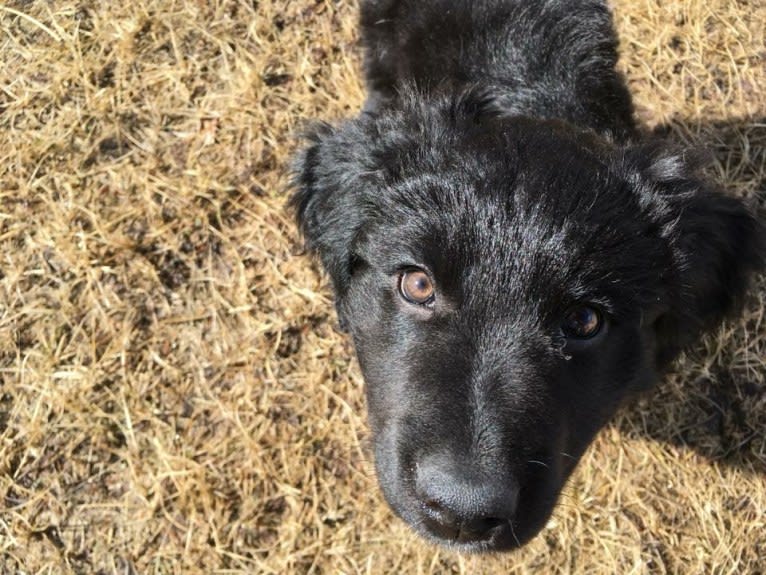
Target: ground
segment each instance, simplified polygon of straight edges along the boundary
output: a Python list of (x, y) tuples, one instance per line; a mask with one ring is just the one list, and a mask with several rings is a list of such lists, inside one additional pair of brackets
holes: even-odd
[[(335, 119), (356, 113), (364, 96), (360, 79), (355, 2), (348, 0), (139, 0), (128, 2), (13, 0), (0, 5), (0, 493), (0, 573), (737, 573), (763, 573), (766, 540), (766, 282), (759, 280), (743, 312), (681, 359), (662, 386), (622, 412), (586, 453), (548, 526), (526, 549), (494, 558), (462, 556), (422, 543), (385, 507), (373, 474), (360, 373), (348, 339), (338, 331), (326, 278), (305, 254), (285, 204), (289, 160), (306, 119)], [(757, 0), (615, 0), (613, 6), (621, 43), (620, 68), (626, 73), (642, 122), (669, 137), (712, 151), (713, 171), (729, 192), (762, 204), (766, 163), (766, 4)]]

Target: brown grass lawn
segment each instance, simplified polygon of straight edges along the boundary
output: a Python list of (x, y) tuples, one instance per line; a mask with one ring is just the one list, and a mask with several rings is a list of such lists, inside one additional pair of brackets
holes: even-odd
[[(384, 505), (372, 471), (361, 379), (348, 339), (337, 332), (327, 283), (302, 248), (285, 205), (288, 162), (303, 120), (353, 115), (362, 101), (354, 0), (60, 0), (13, 0), (0, 4), (0, 548), (0, 573), (688, 573), (753, 574), (766, 572), (766, 290), (761, 280), (741, 317), (726, 325), (681, 361), (663, 385), (619, 416), (584, 457), (548, 527), (524, 550), (504, 557), (464, 557), (421, 543)], [(754, 198), (763, 190), (766, 167), (766, 4), (761, 0), (616, 0), (614, 6), (625, 70), (644, 121), (676, 139), (709, 147), (715, 158), (713, 169), (732, 194)]]

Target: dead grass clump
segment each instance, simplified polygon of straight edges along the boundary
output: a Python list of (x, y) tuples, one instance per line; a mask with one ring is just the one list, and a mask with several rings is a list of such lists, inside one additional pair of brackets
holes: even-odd
[[(336, 118), (356, 112), (363, 98), (356, 45), (355, 1), (240, 1), (43, 2), (34, 0), (0, 5), (0, 463), (0, 570), (4, 573), (290, 573), (295, 572), (400, 573), (660, 573), (761, 572), (766, 554), (766, 329), (763, 284), (756, 290), (743, 317), (722, 328), (690, 354), (661, 388), (621, 415), (589, 451), (548, 528), (524, 551), (500, 558), (462, 557), (421, 543), (387, 510), (376, 488), (366, 435), (361, 379), (348, 340), (337, 333), (328, 292), (315, 264), (302, 257), (293, 225), (284, 210), (285, 169), (303, 118)], [(754, 198), (763, 189), (766, 158), (764, 35), (766, 8), (754, 2), (623, 0), (614, 3), (623, 49), (622, 62), (644, 120), (672, 137), (712, 148), (718, 173), (732, 193)]]

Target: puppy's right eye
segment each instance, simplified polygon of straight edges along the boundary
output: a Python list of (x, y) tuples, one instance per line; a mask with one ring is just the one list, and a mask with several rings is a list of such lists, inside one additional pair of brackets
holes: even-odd
[(402, 297), (410, 303), (418, 305), (428, 305), (432, 303), (434, 299), (434, 287), (430, 277), (425, 271), (416, 268), (407, 270), (401, 273), (399, 277), (399, 291)]

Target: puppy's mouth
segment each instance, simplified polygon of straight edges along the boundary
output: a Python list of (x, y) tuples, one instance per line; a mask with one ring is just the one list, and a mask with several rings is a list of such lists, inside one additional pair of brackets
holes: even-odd
[(505, 550), (520, 547), (523, 543), (516, 535), (512, 520), (497, 518), (485, 518), (478, 521), (467, 521), (461, 522), (447, 521), (424, 510), (420, 531), (427, 539), (433, 542), (462, 552), (479, 553)]

